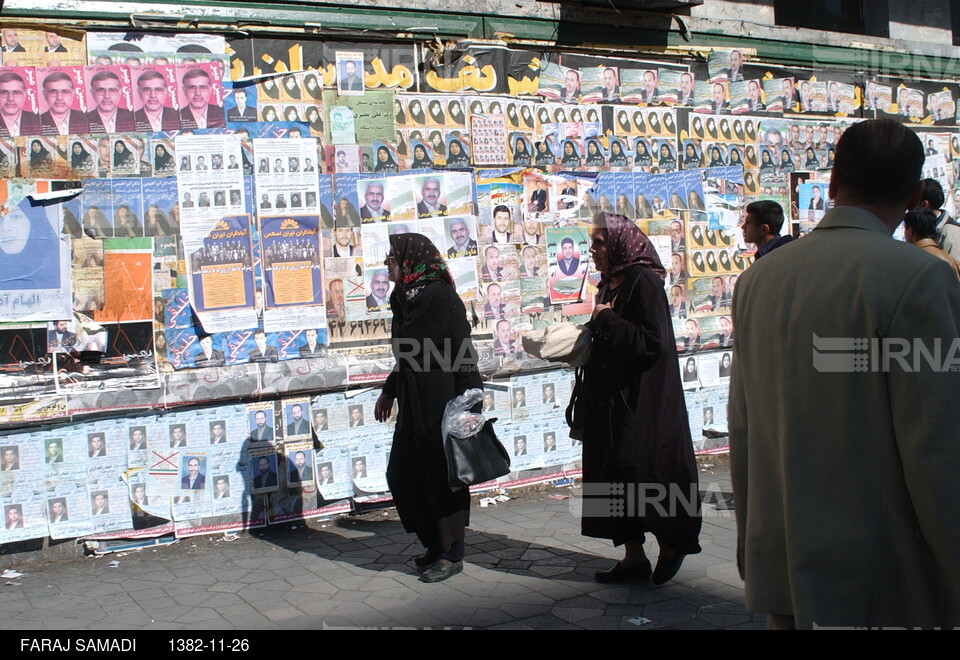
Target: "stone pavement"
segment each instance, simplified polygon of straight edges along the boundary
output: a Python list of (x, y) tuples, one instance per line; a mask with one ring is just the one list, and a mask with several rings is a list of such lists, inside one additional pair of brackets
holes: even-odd
[[(764, 617), (743, 611), (743, 588), (735, 567), (735, 530), (732, 512), (705, 502), (701, 554), (688, 557), (675, 580), (658, 588), (648, 582), (605, 586), (592, 580), (593, 571), (607, 566), (621, 554), (608, 543), (580, 536), (576, 513), (580, 488), (541, 486), (510, 491), (511, 501), (484, 508), (474, 505), (465, 571), (442, 584), (419, 583), (410, 558), (422, 551), (414, 536), (404, 532), (392, 509), (329, 521), (281, 526), (225, 542), (222, 536), (185, 539), (175, 545), (104, 557), (50, 561), (18, 566), (15, 557), (3, 557), (1, 568), (17, 568), (28, 575), (0, 586), (0, 628), (25, 630), (104, 629), (325, 629), (345, 627), (383, 627), (509, 629), (765, 629)], [(701, 488), (730, 492), (729, 475), (725, 456), (700, 458)], [(647, 556), (657, 557), (656, 541), (648, 540)], [(115, 559), (121, 563), (115, 569), (107, 566)], [(571, 495), (564, 501), (550, 495)]]

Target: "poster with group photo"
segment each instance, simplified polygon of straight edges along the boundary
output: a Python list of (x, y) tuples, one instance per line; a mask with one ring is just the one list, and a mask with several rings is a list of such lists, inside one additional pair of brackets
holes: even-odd
[(319, 219), (318, 215), (289, 215), (260, 217), (261, 253), (267, 308), (319, 305), (323, 304)]

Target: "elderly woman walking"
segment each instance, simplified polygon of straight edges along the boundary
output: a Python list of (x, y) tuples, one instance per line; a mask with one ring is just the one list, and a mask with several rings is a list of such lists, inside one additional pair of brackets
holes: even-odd
[(409, 233), (391, 236), (386, 263), (395, 286), (390, 298), (393, 313), (392, 338), (396, 366), (386, 382), (375, 408), (375, 417), (382, 422), (388, 418), (395, 398), (398, 404), (398, 416), (387, 474), (388, 483), (399, 515), (407, 532), (415, 532), (427, 551), (414, 561), (425, 582), (442, 581), (461, 571), (463, 566), (465, 529), (469, 522), (470, 492), (464, 487), (453, 493), (448, 484), (447, 465), (442, 443), (441, 422), (447, 402), (469, 389), (482, 387), (465, 308), (455, 289), (449, 270), (435, 245), (424, 235)]
[[(632, 221), (623, 216), (599, 212), (594, 218), (590, 252), (602, 277), (591, 321), (592, 348), (590, 360), (584, 367), (568, 411), (574, 430), (583, 432), (583, 478), (585, 484), (622, 484), (625, 507), (621, 515), (593, 515), (585, 505), (581, 532), (587, 536), (611, 539), (616, 546), (625, 545), (625, 557), (610, 569), (598, 571), (594, 577), (601, 582), (652, 579), (654, 584), (663, 584), (677, 575), (685, 555), (701, 552), (698, 540), (701, 523), (697, 471), (681, 383), (675, 339), (664, 289), (665, 271), (650, 240)], [(656, 536), (660, 557), (654, 570), (643, 549), (646, 532)]]

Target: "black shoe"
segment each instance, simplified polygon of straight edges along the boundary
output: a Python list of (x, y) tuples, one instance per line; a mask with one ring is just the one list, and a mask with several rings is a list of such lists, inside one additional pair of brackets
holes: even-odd
[(436, 563), (423, 573), (420, 579), (422, 582), (429, 583), (441, 582), (449, 578), (458, 573), (462, 572), (463, 568), (463, 561), (443, 563), (445, 560)]
[(658, 558), (657, 564), (651, 579), (652, 583), (656, 585), (661, 585), (671, 580), (679, 571), (686, 555), (679, 553), (675, 553), (671, 558), (661, 554)]
[(418, 570), (422, 573), (432, 567), (439, 559), (443, 551), (428, 549), (425, 553), (415, 558), (414, 562)]
[(631, 567), (625, 567), (619, 562), (609, 569), (596, 571), (595, 576), (596, 581), (602, 583), (610, 583), (635, 580), (645, 580), (651, 578), (651, 565), (649, 561), (644, 562)]

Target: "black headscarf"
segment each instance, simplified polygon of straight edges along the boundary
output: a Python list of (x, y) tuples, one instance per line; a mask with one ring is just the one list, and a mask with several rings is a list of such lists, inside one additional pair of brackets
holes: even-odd
[[(133, 157), (132, 153), (122, 141), (117, 141), (115, 145), (113, 163), (115, 167), (127, 166), (132, 164)], [(117, 145), (119, 145), (123, 148), (119, 151), (115, 150)]]

